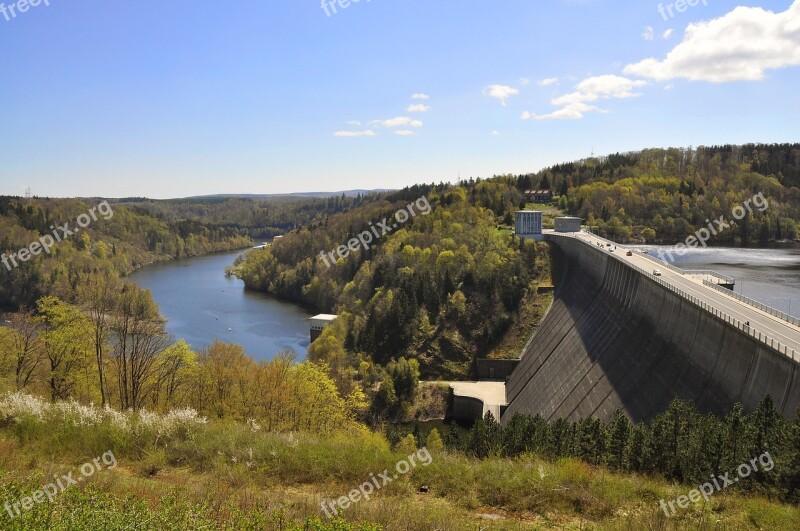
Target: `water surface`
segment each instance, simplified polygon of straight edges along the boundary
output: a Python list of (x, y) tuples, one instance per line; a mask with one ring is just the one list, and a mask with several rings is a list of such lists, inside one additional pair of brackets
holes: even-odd
[(180, 260), (149, 266), (133, 274), (130, 278), (141, 287), (150, 290), (164, 317), (168, 320), (167, 329), (177, 338), (183, 338), (197, 351), (217, 339), (242, 345), (250, 356), (258, 360), (270, 360), (282, 349), (290, 348), (297, 352), (299, 360), (305, 358), (309, 337), (309, 324), (307, 320), (311, 315), (301, 308), (266, 295), (245, 290), (242, 280), (225, 277), (225, 269), (242, 253), (236, 252)]

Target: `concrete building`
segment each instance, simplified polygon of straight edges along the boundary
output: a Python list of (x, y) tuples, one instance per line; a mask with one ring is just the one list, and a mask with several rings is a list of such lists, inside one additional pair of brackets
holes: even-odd
[(311, 342), (315, 341), (322, 333), (322, 331), (338, 318), (338, 315), (320, 314), (309, 319), (310, 323), (310, 338)]
[(555, 231), (561, 233), (566, 233), (581, 232), (581, 227), (582, 219), (575, 217), (556, 217), (555, 220)]
[(518, 236), (538, 236), (542, 235), (542, 231), (543, 213), (540, 211), (516, 211), (515, 234)]

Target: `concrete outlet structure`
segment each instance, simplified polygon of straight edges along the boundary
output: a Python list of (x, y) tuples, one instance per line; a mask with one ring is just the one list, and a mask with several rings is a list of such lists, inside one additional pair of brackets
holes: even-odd
[(309, 319), (310, 323), (310, 341), (313, 342), (323, 333), (321, 332), (339, 317), (336, 315), (320, 314)]

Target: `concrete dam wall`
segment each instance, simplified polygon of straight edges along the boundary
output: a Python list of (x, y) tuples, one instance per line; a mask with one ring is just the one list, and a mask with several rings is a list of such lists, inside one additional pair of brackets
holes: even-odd
[(800, 368), (798, 363), (675, 293), (603, 250), (566, 236), (548, 235), (546, 239), (558, 245), (564, 254), (566, 270), (563, 283), (549, 312), (523, 354), (521, 361), (507, 383), (506, 392), (509, 405), (501, 419), (505, 422), (516, 413), (540, 415), (549, 420), (593, 417), (608, 420), (616, 409), (622, 409), (635, 422), (647, 420), (664, 411), (674, 398), (694, 402), (700, 411), (724, 414), (738, 401), (749, 411), (768, 393), (784, 416), (793, 418), (800, 404)]

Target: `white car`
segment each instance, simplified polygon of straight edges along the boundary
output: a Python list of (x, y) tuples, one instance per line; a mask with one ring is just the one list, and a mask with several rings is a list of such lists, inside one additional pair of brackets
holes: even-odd
[(653, 270), (653, 275), (657, 277), (661, 277), (662, 276), (662, 272), (658, 269), (654, 269), (656, 270)]

